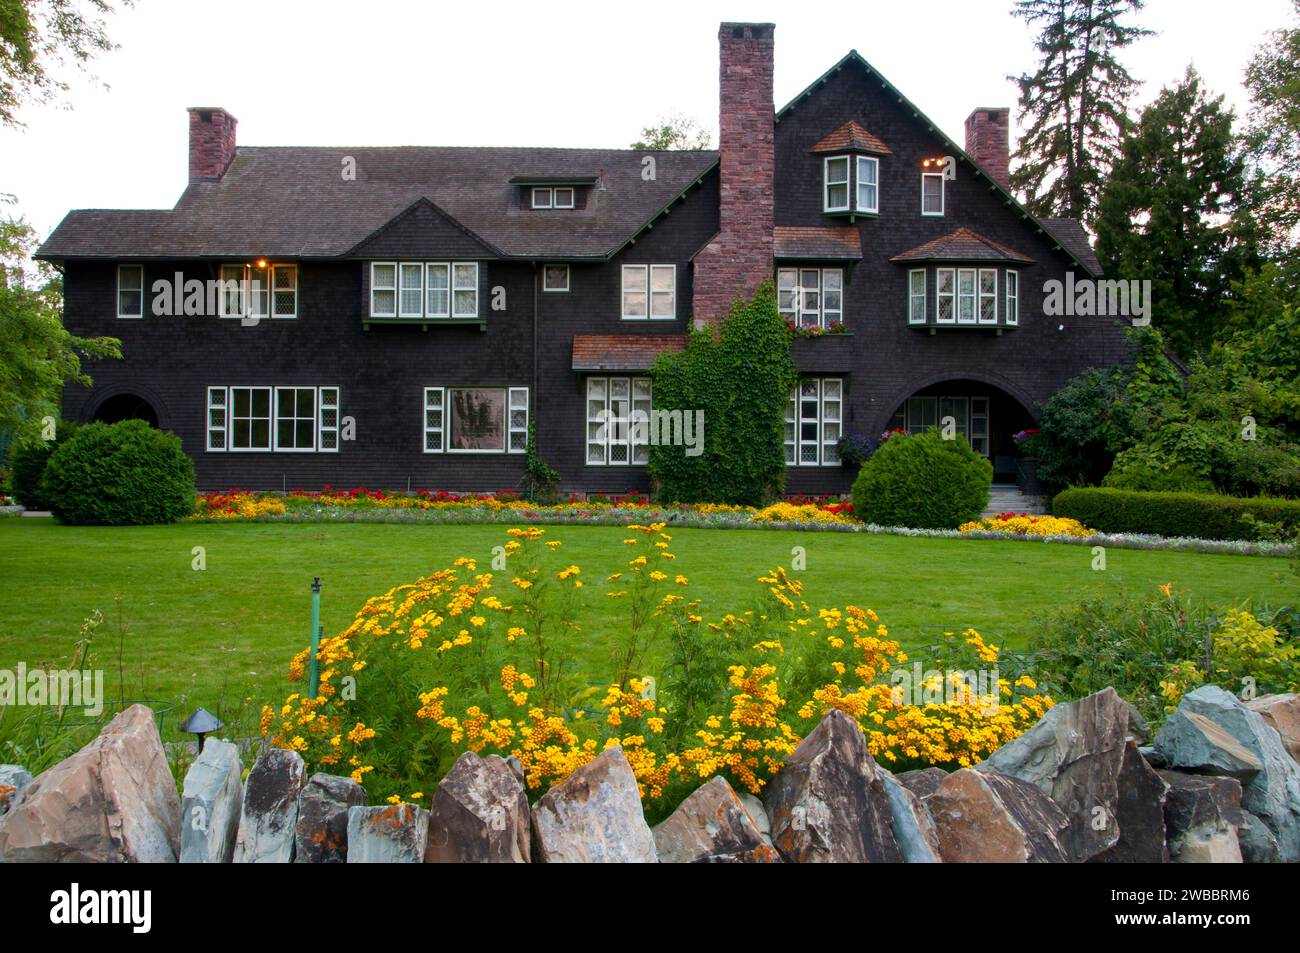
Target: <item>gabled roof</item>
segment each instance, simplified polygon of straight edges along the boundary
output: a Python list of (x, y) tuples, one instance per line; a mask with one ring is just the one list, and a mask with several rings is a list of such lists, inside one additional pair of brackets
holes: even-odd
[(686, 348), (687, 336), (672, 334), (613, 334), (608, 335), (575, 335), (573, 340), (572, 359), (572, 369), (576, 371), (640, 371), (649, 370), (660, 353), (680, 352)]
[(1043, 218), (1038, 220), (1048, 232), (1086, 268), (1095, 275), (1101, 275), (1102, 269), (1086, 231), (1080, 221), (1070, 218)]
[(1077, 242), (1065, 243), (1055, 231), (1034, 217), (1012, 193), (985, 170), (959, 145), (949, 137), (856, 50), (850, 50), (847, 54), (776, 113), (775, 120), (779, 123), (784, 116), (796, 109), (801, 102), (812, 95), (835, 74), (851, 64), (863, 70), (876, 81), (907, 110), (945, 144), (952, 154), (969, 165), (993, 190), (999, 192), (1008, 206), (1014, 209), (1029, 226), (1045, 236), (1072, 261), (1094, 274), (1101, 274), (1095, 255), (1085, 254), (1081, 248), (1072, 248)]
[(859, 260), (863, 258), (860, 230), (852, 225), (833, 226), (778, 226), (774, 227), (774, 255), (775, 259)]
[(850, 120), (817, 142), (810, 151), (814, 153), (849, 151), (857, 151), (876, 154), (889, 155), (893, 154), (885, 143), (854, 120)]
[[(114, 259), (241, 257), (340, 258), (424, 199), (504, 257), (576, 259), (609, 257), (656, 219), (717, 165), (716, 151), (655, 151), (656, 177), (648, 182), (641, 177), (644, 151), (532, 148), (378, 147), (241, 147), (221, 180), (191, 184), (171, 211), (71, 211), (38, 252), (38, 257), (55, 260), (82, 257)], [(593, 169), (600, 172), (584, 208), (562, 211), (521, 210), (512, 177), (590, 179)], [(341, 173), (345, 156), (355, 160), (356, 178), (349, 181)]]
[(894, 262), (922, 262), (935, 261), (976, 262), (993, 261), (1032, 264), (1034, 260), (966, 227), (960, 227), (952, 232), (890, 258)]

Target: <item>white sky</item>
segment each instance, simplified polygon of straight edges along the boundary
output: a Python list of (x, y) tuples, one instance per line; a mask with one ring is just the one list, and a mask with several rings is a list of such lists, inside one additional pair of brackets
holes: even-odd
[[(975, 106), (1015, 105), (1015, 88), (1005, 75), (1032, 69), (1031, 29), (1009, 15), (1012, 0), (905, 0), (901, 2), (736, 2), (655, 0), (436, 3), (395, 0), (138, 0), (136, 7), (112, 17), (109, 32), (122, 48), (93, 62), (92, 70), (109, 89), (78, 79), (62, 103), (23, 111), (26, 130), (0, 132), (0, 191), (17, 195), (18, 209), (44, 236), (72, 208), (164, 208), (173, 206), (187, 180), (187, 106), (224, 106), (239, 119), (238, 142), (248, 145), (542, 145), (625, 147), (656, 117), (674, 110), (696, 117), (717, 133), (717, 26), (722, 19), (776, 22), (776, 106), (783, 105), (854, 47), (959, 143), (965, 117)], [(1241, 83), (1245, 63), (1266, 32), (1292, 22), (1290, 0), (1149, 0), (1140, 22), (1160, 32), (1129, 50), (1128, 67), (1144, 84), (1142, 102), (1180, 77), (1188, 61), (1242, 113), (1248, 101)]]

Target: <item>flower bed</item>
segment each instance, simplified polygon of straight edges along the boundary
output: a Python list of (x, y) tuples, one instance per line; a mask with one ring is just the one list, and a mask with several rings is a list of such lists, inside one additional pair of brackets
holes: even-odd
[(1057, 537), (1061, 536), (1087, 538), (1095, 535), (1095, 531), (1087, 528), (1077, 520), (1046, 515), (1033, 515), (1026, 513), (1007, 512), (962, 524), (958, 529), (965, 536), (977, 532), (1023, 538)]

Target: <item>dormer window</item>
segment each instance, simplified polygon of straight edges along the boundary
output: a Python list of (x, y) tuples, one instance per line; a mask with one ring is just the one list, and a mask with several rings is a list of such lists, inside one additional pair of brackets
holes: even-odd
[(878, 180), (879, 161), (875, 157), (865, 156), (857, 156), (857, 194), (856, 211), (874, 214), (878, 212), (879, 185)]
[(844, 156), (827, 157), (824, 161), (824, 211), (828, 213), (846, 213), (879, 214), (879, 159), (873, 156)]
[(531, 191), (533, 209), (549, 209), (570, 210), (575, 208), (575, 189), (570, 186), (548, 186), (546, 187), (534, 187)]
[(846, 156), (837, 156), (824, 159), (824, 212), (846, 212), (850, 210), (850, 158)]

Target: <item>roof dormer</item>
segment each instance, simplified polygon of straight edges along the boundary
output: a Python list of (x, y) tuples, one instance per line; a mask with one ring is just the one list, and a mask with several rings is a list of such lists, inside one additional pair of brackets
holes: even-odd
[(879, 213), (880, 157), (893, 154), (887, 145), (855, 120), (850, 120), (821, 139), (812, 147), (811, 152), (822, 157), (823, 179), (822, 201), (823, 211), (829, 215), (846, 215), (852, 219), (859, 215), (874, 216)]
[(521, 209), (536, 211), (571, 211), (586, 207), (589, 192), (599, 179), (597, 175), (515, 175), (509, 182), (519, 188), (519, 205)]

